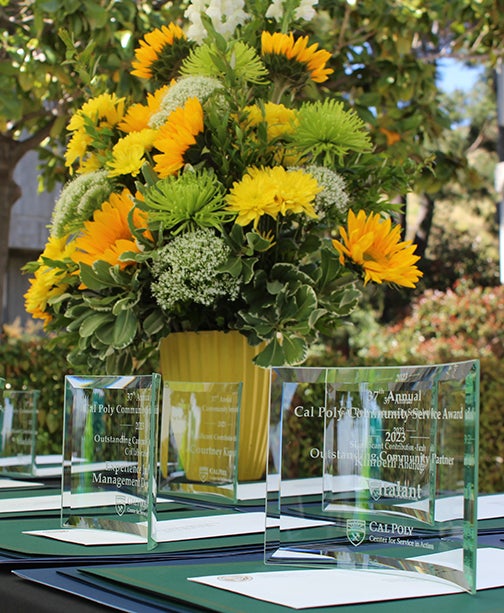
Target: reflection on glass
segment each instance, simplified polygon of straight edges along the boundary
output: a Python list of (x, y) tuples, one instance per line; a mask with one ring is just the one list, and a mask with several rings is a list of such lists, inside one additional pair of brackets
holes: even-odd
[(35, 472), (35, 461), (37, 426), (37, 406), (39, 395), (39, 390), (9, 390), (3, 391), (0, 406), (0, 473), (7, 474), (14, 474), (18, 476), (33, 476)]
[(265, 555), (267, 563), (329, 565), (346, 568), (393, 569), (416, 572), (447, 580), (474, 594), (475, 588), (477, 529), (476, 523), (479, 392), (479, 361), (468, 361), (445, 365), (369, 368), (274, 368), (270, 427), (278, 441), (269, 461)]
[(144, 536), (150, 549), (156, 546), (156, 512), (157, 428), (160, 381), (160, 374), (146, 376), (103, 376), (99, 377), (67, 376), (65, 380), (64, 445), (64, 460), (62, 484), (62, 526), (90, 527), (127, 532)]
[(239, 411), (242, 383), (200, 383), (178, 382), (164, 382), (163, 395), (163, 407), (161, 419), (160, 472), (159, 492), (169, 495), (180, 495), (191, 498), (202, 498), (209, 501), (214, 497), (222, 496), (229, 500), (236, 500), (237, 492), (237, 474), (239, 419)]

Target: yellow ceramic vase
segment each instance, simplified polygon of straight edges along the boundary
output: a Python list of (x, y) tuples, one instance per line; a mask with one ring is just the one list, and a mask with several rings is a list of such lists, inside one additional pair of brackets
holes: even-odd
[(217, 331), (171, 333), (161, 341), (160, 352), (160, 367), (163, 378), (168, 381), (243, 383), (240, 411), (240, 421), (238, 459), (238, 481), (251, 481), (261, 479), (265, 473), (267, 453), (269, 393), (269, 371), (256, 366), (252, 360), (261, 350), (260, 346), (250, 346), (245, 336), (236, 331), (227, 332)]

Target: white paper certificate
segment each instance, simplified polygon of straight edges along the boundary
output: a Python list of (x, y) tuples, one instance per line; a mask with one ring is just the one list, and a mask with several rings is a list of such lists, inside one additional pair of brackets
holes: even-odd
[[(359, 603), (451, 594), (464, 591), (451, 584), (433, 577), (404, 572), (334, 569), (300, 570), (192, 577), (188, 580), (265, 601), (297, 609), (334, 606)], [(478, 567), (477, 580), (478, 590), (504, 586), (504, 549), (485, 548), (478, 550)]]

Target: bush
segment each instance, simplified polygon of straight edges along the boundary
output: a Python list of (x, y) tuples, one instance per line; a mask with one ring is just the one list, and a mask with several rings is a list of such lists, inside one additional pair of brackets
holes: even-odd
[(504, 358), (504, 287), (472, 287), (468, 282), (459, 281), (453, 290), (427, 290), (412, 303), (410, 314), (393, 324), (382, 327), (377, 325), (359, 329), (356, 325), (356, 333), (352, 335), (351, 344), (354, 354), (360, 358), (369, 358), (374, 359), (392, 357), (399, 363), (416, 363), (420, 357), (423, 361), (448, 361), (488, 357)]
[(14, 390), (40, 390), (38, 410), (38, 428), (36, 454), (61, 454), (62, 450), (63, 405), (64, 401), (64, 376), (72, 372), (68, 367), (65, 350), (52, 339), (37, 335), (38, 328), (34, 327), (24, 330), (16, 323), (12, 326), (5, 326), (4, 331), (0, 338), (0, 377), (4, 378), (7, 386)]

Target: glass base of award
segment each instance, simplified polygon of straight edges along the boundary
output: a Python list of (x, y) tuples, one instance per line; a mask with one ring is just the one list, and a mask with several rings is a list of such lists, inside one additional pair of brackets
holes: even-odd
[(156, 508), (157, 430), (161, 375), (155, 374), (139, 376), (66, 376), (65, 381), (65, 400), (63, 446), (62, 510), (61, 523), (63, 527), (91, 528), (124, 532), (144, 537), (149, 549), (156, 547)]
[(479, 418), (479, 361), (474, 360), (443, 365), (364, 368), (273, 368), (270, 429), (278, 443), (272, 450), (268, 470), (267, 525), (265, 543), (265, 563), (415, 573), (451, 583), (471, 593), (476, 590), (478, 428)]
[(3, 390), (3, 400), (0, 404), (0, 474), (16, 476), (33, 476), (35, 472), (35, 457), (37, 430), (38, 425), (37, 416), (37, 406), (39, 395), (39, 390)]
[(179, 498), (187, 501), (198, 500), (217, 505), (236, 501), (237, 493), (237, 474), (239, 419), (239, 413), (242, 383), (201, 383), (176, 381), (163, 383), (163, 397), (161, 421), (159, 494)]

